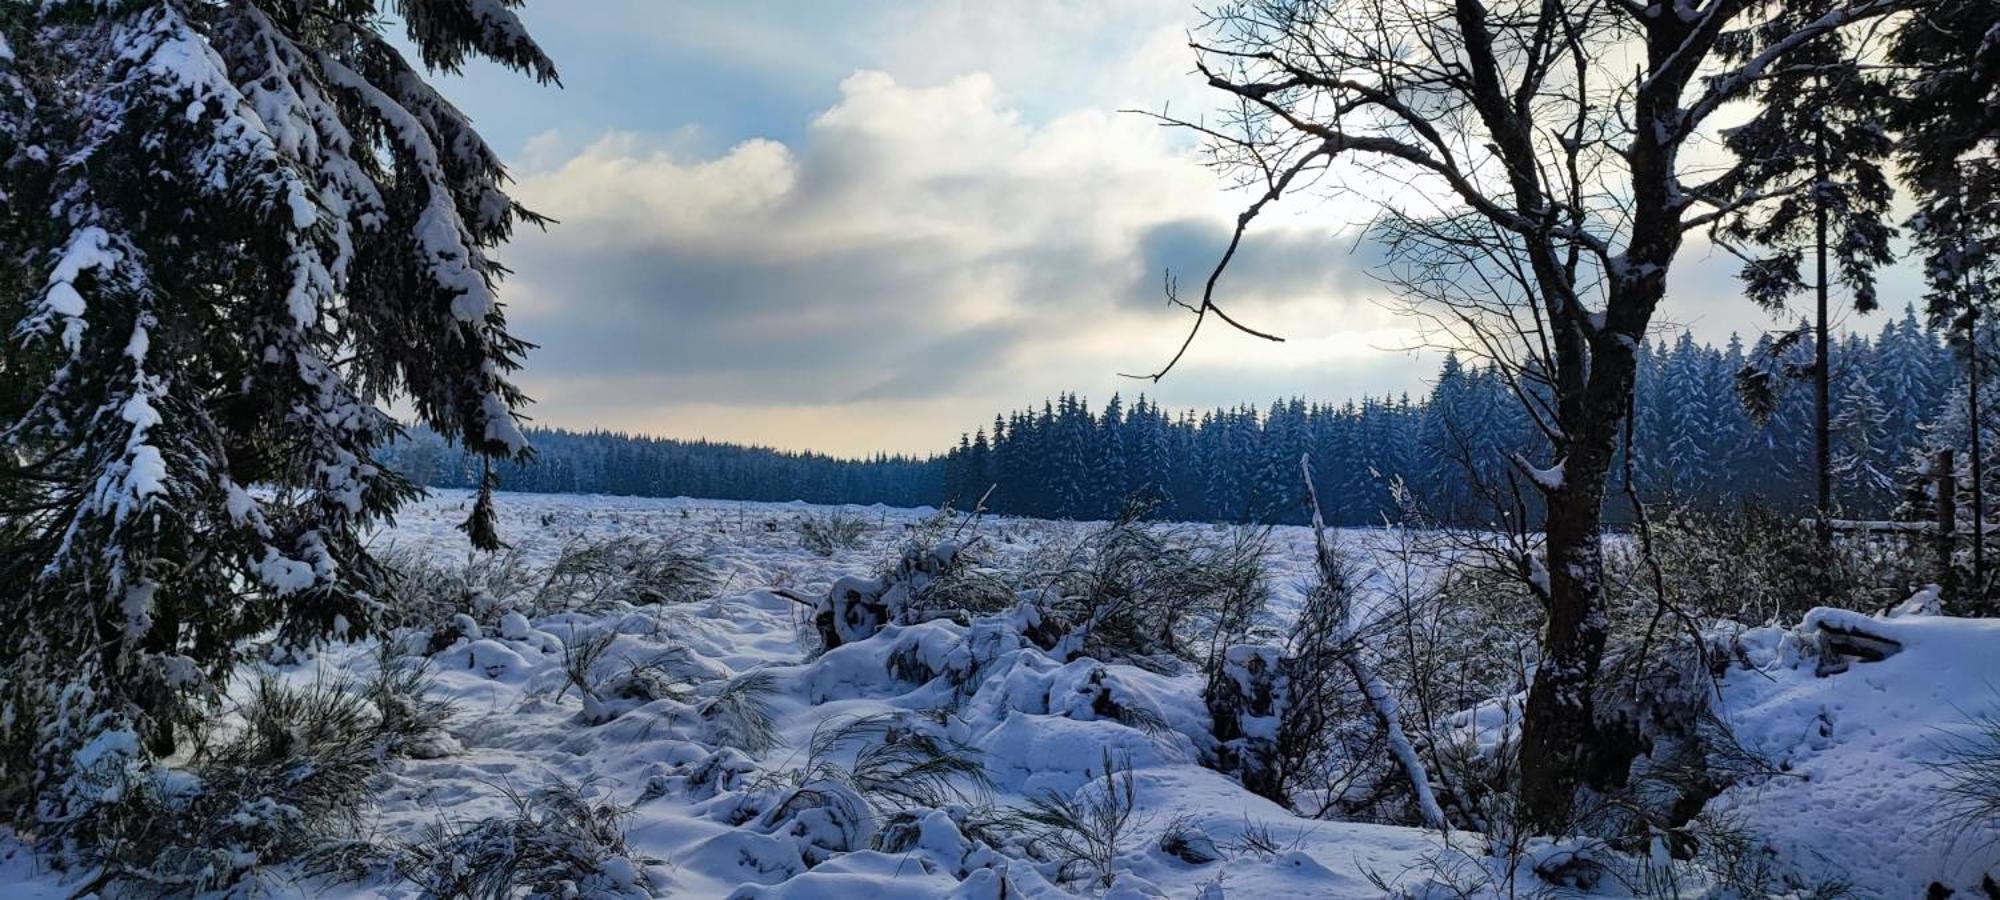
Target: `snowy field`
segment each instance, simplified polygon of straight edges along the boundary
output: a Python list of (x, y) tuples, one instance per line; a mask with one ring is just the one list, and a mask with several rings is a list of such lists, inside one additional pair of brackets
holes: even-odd
[[(383, 798), (385, 828), (418, 827), (440, 815), (475, 816), (503, 811), (496, 783), (529, 786), (547, 777), (590, 783), (636, 810), (627, 833), (635, 850), (665, 862), (654, 869), (655, 888), (674, 895), (769, 897), (1002, 897), (1001, 877), (959, 878), (979, 857), (945, 815), (925, 823), (917, 848), (898, 853), (853, 851), (806, 869), (798, 835), (765, 833), (756, 819), (738, 826), (740, 796), (691, 797), (671, 785), (664, 796), (639, 804), (649, 785), (686, 782), (688, 772), (732, 751), (669, 734), (642, 715), (580, 730), (576, 697), (551, 698), (561, 685), (556, 647), (567, 631), (561, 622), (539, 621), (526, 639), (505, 639), (496, 664), (477, 657), (478, 646), (439, 658), (445, 687), (473, 712), (463, 757), (410, 764)], [(1137, 822), (1120, 891), (1195, 897), (1211, 886), (1240, 896), (1377, 896), (1364, 873), (1394, 878), (1434, 841), (1411, 829), (1302, 820), (1198, 764), (1194, 745), (1178, 732), (1152, 734), (1088, 715), (1089, 703), (1064, 704), (1086, 667), (1018, 666), (1015, 678), (973, 698), (950, 727), (954, 737), (983, 751), (994, 803), (1016, 805), (1045, 790), (1073, 793), (1100, 776), (1106, 750), (1133, 763)], [(860, 717), (935, 707), (937, 693), (890, 680), (884, 660), (840, 652), (808, 665), (794, 622), (797, 607), (766, 588), (816, 598), (840, 575), (877, 575), (931, 510), (846, 507), (871, 525), (858, 546), (823, 557), (803, 547), (793, 520), (828, 510), (807, 505), (646, 498), (503, 495), (503, 535), (535, 563), (547, 564), (569, 535), (600, 537), (634, 531), (691, 530), (705, 536), (730, 585), (720, 597), (661, 618), (645, 612), (619, 616), (620, 650), (635, 658), (677, 646), (734, 675), (762, 669), (777, 677), (780, 744), (752, 761), (761, 769), (796, 768), (819, 728)], [(1197, 867), (1149, 849), (1165, 826), (1184, 819), (1226, 844), (1247, 826), (1266, 827), (1284, 844), (1283, 852)], [(468, 497), (448, 491), (410, 511), (383, 540), (416, 545), (455, 559), (468, 551), (456, 529)], [(1091, 525), (991, 517), (978, 525), (995, 563), (1080, 536)], [(1204, 717), (1198, 676), (1170, 679), (1126, 667), (1110, 667), (1147, 690), (1175, 725)], [(1292, 527), (1275, 536), (1276, 614), (1291, 608), (1310, 562), (1310, 532)], [(1060, 896), (1030, 864), (1004, 860), (993, 867), (1014, 890)], [(372, 667), (372, 654), (357, 650), (321, 663), (338, 667)], [(746, 771), (735, 781), (754, 794), (758, 774)]]
[[(1385, 885), (1418, 892), (1441, 860), (1477, 866), (1477, 835), (1440, 836), (1420, 829), (1302, 819), (1199, 764), (1198, 742), (1209, 728), (1198, 675), (1171, 676), (1083, 659), (1065, 665), (1030, 647), (979, 656), (980, 626), (911, 625), (810, 659), (793, 597), (818, 598), (842, 575), (878, 575), (932, 511), (848, 506), (868, 526), (856, 545), (822, 556), (802, 546), (796, 521), (829, 510), (797, 504), (502, 494), (502, 533), (530, 567), (547, 567), (575, 539), (683, 532), (721, 572), (723, 587), (706, 598), (595, 611), (512, 615), (430, 653), (440, 691), (460, 709), (435, 758), (400, 760), (380, 784), (371, 826), (380, 840), (418, 840), (429, 827), (508, 815), (514, 795), (559, 782), (627, 808), (628, 858), (579, 891), (586, 895), (830, 898), (1109, 896), (1194, 898), (1379, 897)], [(1723, 680), (1723, 709), (1745, 747), (1784, 774), (1725, 794), (1714, 805), (1732, 812), (1777, 863), (1845, 885), (1858, 897), (1915, 897), (1932, 878), (1970, 887), (1992, 861), (1992, 836), (1953, 829), (1940, 802), (1939, 744), (1971, 710), (1991, 706), (2000, 671), (2000, 623), (1917, 616), (1869, 623), (1903, 642), (1905, 652), (1825, 678), (1803, 654), (1804, 632), (1767, 627), (1744, 634), (1740, 667)], [(798, 773), (816, 763), (815, 737), (858, 721), (900, 721), (976, 750), (988, 780), (931, 812), (889, 816)], [(1129, 760), (1133, 808), (1108, 887), (1060, 876), (1053, 866), (977, 840), (979, 808), (1019, 808), (1038, 796), (1083, 796), (1104, 790), (1104, 759)], [(626, 702), (591, 718), (564, 676), (564, 646), (587, 634), (613, 635), (601, 671), (673, 654), (680, 666), (711, 673), (715, 684), (767, 677), (775, 734), (767, 747), (752, 746), (672, 698)], [(469, 496), (447, 491), (409, 509), (376, 543), (456, 564), (469, 554), (458, 531)], [(990, 517), (977, 525), (987, 559), (1000, 564), (1076, 538), (1091, 525)], [(1272, 628), (1284, 627), (1311, 564), (1311, 532), (1283, 527), (1274, 532)], [(66, 897), (76, 888), (39, 869), (17, 844), (0, 841), (0, 897)], [(376, 648), (343, 645), (278, 670), (291, 683), (374, 671)], [(985, 663), (968, 696), (892, 673), (897, 653), (917, 653), (933, 671), (960, 665), (968, 652)], [(387, 878), (329, 886), (273, 873), (279, 892), (303, 896), (416, 897), (416, 887)], [(1098, 714), (1104, 693), (1147, 710), (1154, 725), (1140, 728)], [(1340, 535), (1365, 560), (1381, 532), (1352, 531)], [(867, 734), (835, 752), (849, 757), (881, 739)], [(1182, 836), (1179, 855), (1162, 848), (1167, 834)], [(791, 801), (812, 794), (818, 809)]]

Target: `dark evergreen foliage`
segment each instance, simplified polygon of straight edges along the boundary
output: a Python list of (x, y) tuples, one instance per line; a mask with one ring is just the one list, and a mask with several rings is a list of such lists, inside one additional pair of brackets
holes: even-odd
[[(1330, 524), (1377, 525), (1402, 511), (1391, 487), (1399, 481), (1432, 516), (1455, 523), (1486, 524), (1514, 510), (1511, 454), (1532, 447), (1535, 436), (1496, 373), (1447, 358), (1426, 398), (1371, 398), (1335, 405), (1296, 399), (1200, 412), (1169, 412), (1143, 395), (1130, 402), (1116, 395), (1097, 413), (1081, 397), (1065, 394), (1040, 409), (1009, 412), (933, 457), (881, 456), (856, 460), (703, 441), (681, 441), (604, 432), (529, 431), (538, 457), (495, 466), (505, 488), (518, 491), (703, 497), (722, 499), (972, 507), (984, 495), (988, 510), (1026, 516), (1115, 520), (1130, 498), (1146, 501), (1160, 517), (1205, 521), (1299, 522), (1298, 455), (1309, 451), (1317, 462), (1317, 487)], [(1639, 361), (1632, 475), (1643, 497), (1700, 506), (1728, 506), (1753, 498), (1783, 510), (1809, 510), (1812, 484), (1811, 394), (1800, 375), (1810, 362), (1810, 345), (1764, 337), (1748, 352), (1735, 338), (1720, 349), (1683, 336), (1646, 345)], [(1908, 310), (1871, 340), (1854, 335), (1832, 347), (1836, 494), (1841, 515), (1871, 518), (1890, 514), (1916, 451), (1929, 440), (1961, 441), (1947, 406), (1963, 365)], [(395, 447), (390, 457), (412, 480), (438, 487), (476, 488), (482, 464), (434, 434), (420, 431)], [(1738, 372), (1759, 362), (1771, 371), (1768, 414), (1759, 421), (1737, 401)]]
[[(418, 489), (375, 457), (402, 429), (380, 406), (400, 397), (425, 423), (485, 456), (526, 453), (515, 411), (525, 400), (509, 379), (527, 345), (510, 334), (495, 290), (505, 268), (487, 255), (520, 223), (541, 221), (507, 197), (501, 160), (386, 33), (394, 23), (432, 72), (484, 56), (547, 83), (556, 73), (511, 10), (519, 0), (301, 0), (225, 3), (155, 0), (151, 2), (7, 4), (0, 12), (0, 280), (0, 324), (8, 333), (0, 364), (0, 600), (0, 812), (51, 838), (84, 840), (91, 809), (117, 801), (212, 703), (253, 636), (298, 644), (373, 631), (384, 574), (365, 551), (364, 536)], [(467, 530), (491, 544), (491, 522), (473, 520)]]

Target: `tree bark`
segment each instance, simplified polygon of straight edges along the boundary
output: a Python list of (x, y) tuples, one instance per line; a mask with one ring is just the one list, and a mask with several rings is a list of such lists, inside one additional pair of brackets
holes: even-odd
[(1524, 710), (1520, 750), (1521, 796), (1525, 819), (1543, 833), (1561, 833), (1569, 824), (1572, 804), (1590, 748), (1595, 745), (1593, 687), (1606, 644), (1606, 622), (1602, 581), (1602, 506), (1609, 445), (1600, 454), (1579, 446), (1565, 462), (1564, 485), (1547, 497), (1545, 528), (1549, 595), (1542, 658), (1531, 684)]
[[(1822, 553), (1830, 549), (1832, 533), (1827, 524), (1831, 517), (1830, 390), (1830, 370), (1828, 248), (1828, 212), (1822, 191), (1828, 178), (1824, 132), (1822, 128), (1816, 136), (1815, 151), (1816, 304), (1814, 388), (1815, 479), (1818, 519), (1815, 532)], [(1821, 566), (1815, 581), (1819, 603), (1825, 605), (1830, 594), (1830, 567)]]
[(1972, 528), (1973, 532), (1972, 552), (1971, 593), (1976, 608), (1984, 608), (1986, 600), (1987, 582), (1984, 554), (1986, 514), (1983, 493), (1983, 460), (1981, 412), (1981, 350), (1979, 336), (1979, 309), (1972, 305), (1969, 319), (1968, 352), (1968, 412), (1970, 436), (1970, 449), (1969, 469)]

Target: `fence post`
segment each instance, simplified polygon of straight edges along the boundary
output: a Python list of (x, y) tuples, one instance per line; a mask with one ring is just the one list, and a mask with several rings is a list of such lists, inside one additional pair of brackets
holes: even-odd
[(1940, 587), (1942, 605), (1949, 610), (1955, 609), (1959, 593), (1958, 573), (1953, 559), (1956, 541), (1956, 497), (1957, 483), (1954, 464), (1954, 453), (1950, 447), (1938, 450), (1932, 464), (1932, 472), (1936, 480), (1935, 508), (1937, 517), (1935, 540), (1937, 557), (1937, 580)]

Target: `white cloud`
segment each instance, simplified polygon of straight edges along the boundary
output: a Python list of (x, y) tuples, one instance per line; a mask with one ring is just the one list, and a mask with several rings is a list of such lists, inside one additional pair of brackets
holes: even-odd
[[(1174, 265), (1196, 283), (1221, 247), (1235, 204), (1181, 141), (1141, 118), (1089, 107), (1035, 122), (1008, 103), (993, 78), (978, 72), (916, 87), (871, 70), (844, 79), (838, 101), (815, 118), (795, 146), (752, 138), (707, 159), (632, 133), (608, 131), (565, 159), (548, 155), (560, 138), (541, 138), (520, 173), (519, 196), (560, 221), (547, 235), (525, 234), (510, 251), (520, 329), (542, 345), (525, 382), (548, 401), (537, 413), (547, 422), (616, 424), (692, 434), (666, 420), (698, 406), (735, 404), (745, 415), (712, 436), (773, 439), (752, 417), (811, 407), (817, 432), (787, 443), (871, 449), (887, 435), (872, 417), (895, 403), (932, 405), (952, 413), (918, 429), (936, 445), (998, 412), (1063, 390), (1136, 391), (1113, 373), (1163, 362), (1188, 323), (1160, 297), (1160, 265)], [(1218, 333), (1200, 342), (1188, 365), (1273, 375), (1256, 393), (1209, 396), (1197, 384), (1169, 383), (1188, 402), (1226, 402), (1297, 390), (1299, 369), (1324, 364), (1329, 348), (1362, 360), (1392, 321), (1367, 300), (1379, 291), (1358, 272), (1367, 264), (1314, 223), (1283, 221), (1263, 231), (1229, 281), (1235, 302), (1296, 340), (1251, 349)], [(593, 401), (587, 421), (573, 401), (581, 383), (602, 394), (611, 383), (626, 385), (627, 403)], [(853, 434), (826, 435), (824, 409), (853, 410)]]

